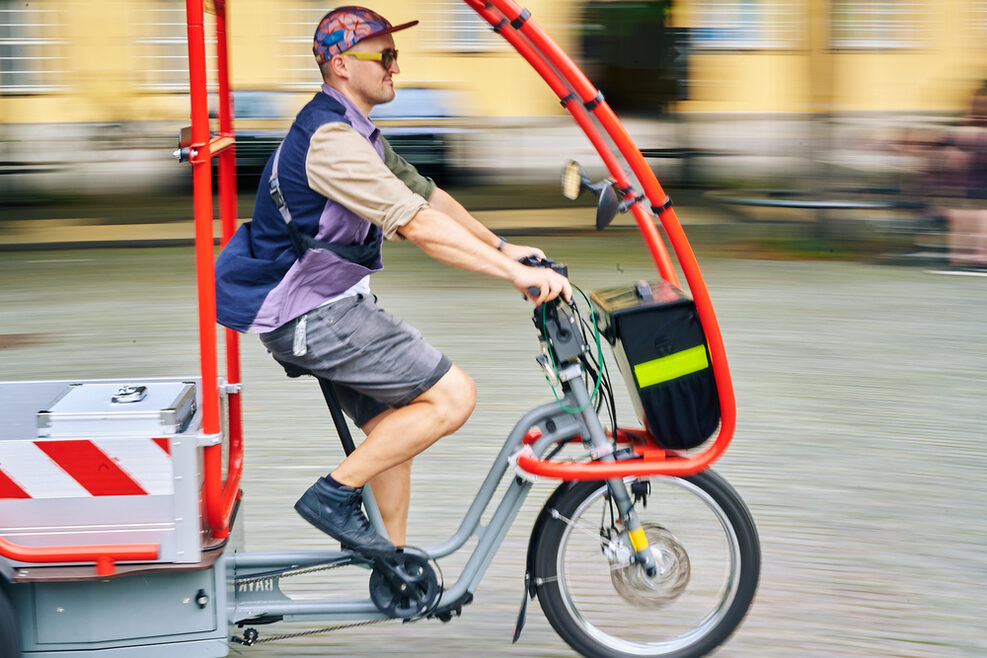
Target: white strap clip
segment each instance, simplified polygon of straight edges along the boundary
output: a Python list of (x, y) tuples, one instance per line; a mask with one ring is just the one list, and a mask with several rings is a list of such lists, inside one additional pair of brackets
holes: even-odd
[(508, 461), (513, 467), (518, 477), (530, 483), (536, 484), (544, 479), (540, 476), (530, 473), (526, 471), (518, 465), (518, 460), (520, 456), (536, 457), (530, 445), (524, 445), (515, 453), (508, 457)]

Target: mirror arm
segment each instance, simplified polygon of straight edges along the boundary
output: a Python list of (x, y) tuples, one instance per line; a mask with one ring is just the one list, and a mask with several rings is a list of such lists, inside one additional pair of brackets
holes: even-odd
[(613, 186), (613, 180), (610, 178), (606, 178), (593, 184), (588, 178), (583, 178), (581, 183), (584, 188), (589, 190), (598, 196), (609, 186)]

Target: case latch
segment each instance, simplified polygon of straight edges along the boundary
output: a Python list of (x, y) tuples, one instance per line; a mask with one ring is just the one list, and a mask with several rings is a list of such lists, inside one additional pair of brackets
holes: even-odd
[(126, 385), (119, 388), (115, 394), (111, 398), (112, 403), (132, 403), (139, 402), (146, 398), (147, 394), (147, 387), (142, 385)]

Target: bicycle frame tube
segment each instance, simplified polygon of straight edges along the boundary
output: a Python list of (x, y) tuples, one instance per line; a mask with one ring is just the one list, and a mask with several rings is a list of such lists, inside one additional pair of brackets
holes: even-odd
[[(231, 615), (232, 621), (237, 622), (263, 615), (283, 616), (286, 620), (323, 619), (332, 620), (373, 619), (383, 617), (369, 599), (310, 601), (294, 601), (281, 594), (279, 588), (280, 573), (287, 570), (326, 564), (346, 559), (350, 554), (342, 551), (296, 551), (277, 552), (237, 553), (230, 558), (227, 567), (236, 578), (270, 577), (263, 586), (247, 591), (237, 590), (236, 603)], [(422, 550), (433, 560), (458, 551), (475, 532), (498, 486), (511, 464), (513, 455), (521, 449), (524, 436), (532, 428), (538, 428), (542, 435), (539, 444), (546, 451), (553, 444), (579, 435), (588, 436), (589, 429), (580, 417), (564, 411), (556, 401), (540, 406), (524, 415), (516, 424), (501, 449), (456, 532), (447, 541)], [(467, 592), (474, 592), (520, 509), (533, 483), (515, 476), (489, 521), (479, 534), (478, 542), (456, 582), (442, 594), (438, 606), (456, 602)], [(567, 404), (575, 404), (574, 399), (567, 397)]]
[[(540, 427), (544, 433), (543, 438), (559, 440), (576, 435), (582, 430), (573, 417), (562, 412), (556, 402), (545, 404), (529, 412), (518, 421), (495, 460), (456, 533), (444, 543), (423, 549), (431, 558), (436, 559), (450, 554), (458, 550), (469, 538), (475, 530), (494, 493), (509, 465), (511, 456), (519, 450), (524, 436), (531, 427)], [(551, 422), (552, 428), (545, 427)]]

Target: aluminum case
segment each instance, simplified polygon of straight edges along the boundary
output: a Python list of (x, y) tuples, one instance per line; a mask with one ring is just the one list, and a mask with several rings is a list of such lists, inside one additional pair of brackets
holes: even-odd
[[(201, 435), (201, 413), (197, 413), (199, 382), (192, 378), (148, 378), (139, 380), (115, 380), (0, 382), (0, 481), (8, 484), (0, 489), (0, 536), (23, 546), (50, 546), (147, 543), (160, 545), (158, 563), (195, 563), (201, 560), (204, 535), (199, 513), (202, 479), (201, 446), (217, 444), (223, 437)], [(143, 399), (120, 402), (119, 397), (138, 387), (144, 387)], [(15, 568), (30, 565), (11, 561)]]
[(37, 435), (42, 438), (134, 436), (145, 435), (159, 436), (180, 433), (186, 429), (197, 409), (195, 383), (190, 381), (144, 383), (137, 381), (125, 382), (105, 382), (71, 383), (50, 403), (37, 412)]

